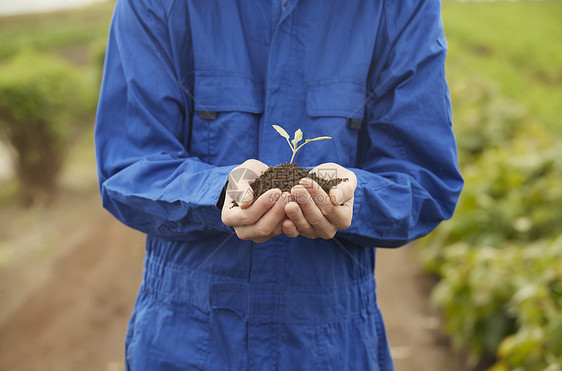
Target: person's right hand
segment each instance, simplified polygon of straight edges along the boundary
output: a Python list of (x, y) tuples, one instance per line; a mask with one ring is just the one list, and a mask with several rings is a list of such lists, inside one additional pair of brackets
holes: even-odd
[[(287, 218), (284, 210), (289, 198), (289, 193), (282, 194), (279, 189), (271, 189), (254, 201), (254, 195), (249, 184), (256, 179), (269, 167), (265, 164), (255, 159), (250, 159), (234, 169), (230, 174), (222, 210), (222, 220), (225, 225), (233, 227), (238, 237), (243, 240), (250, 240), (258, 243), (262, 243), (274, 237), (283, 233), (283, 221)], [(237, 203), (239, 207), (234, 206), (233, 200)]]

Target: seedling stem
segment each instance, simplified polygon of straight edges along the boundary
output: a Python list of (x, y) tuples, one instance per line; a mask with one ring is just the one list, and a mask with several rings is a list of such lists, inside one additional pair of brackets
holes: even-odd
[(281, 136), (285, 138), (291, 149), (292, 155), (291, 159), (289, 163), (292, 163), (297, 152), (301, 147), (310, 142), (322, 140), (332, 139), (332, 137), (326, 136), (317, 137), (312, 139), (307, 139), (300, 145), (297, 144), (303, 139), (303, 134), (300, 128), (296, 130), (294, 134), (294, 137), (291, 141), (289, 135), (281, 126), (277, 125), (272, 125), (273, 127)]

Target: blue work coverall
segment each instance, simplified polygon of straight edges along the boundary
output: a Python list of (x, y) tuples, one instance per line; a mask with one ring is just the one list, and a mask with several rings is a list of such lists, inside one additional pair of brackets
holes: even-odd
[[(397, 247), (430, 232), (444, 219), (451, 218), (462, 184), (451, 121), (450, 102), (444, 71), (446, 48), (438, 0), (289, 0), (118, 0), (111, 26), (95, 132), (100, 189), (104, 207), (124, 223), (147, 234), (144, 276), (126, 336), (126, 367), (131, 370), (388, 370), (394, 369), (376, 297), (374, 273), (376, 247)], [(241, 240), (222, 221), (217, 202), (233, 168), (252, 157), (270, 165), (288, 162), (291, 154), (286, 142), (270, 125), (279, 124), (291, 133), (300, 127), (307, 138), (329, 135), (334, 139), (309, 144), (298, 152), (296, 161), (305, 168), (332, 161), (353, 171), (357, 177), (352, 224), (330, 240), (280, 235), (260, 244)]]

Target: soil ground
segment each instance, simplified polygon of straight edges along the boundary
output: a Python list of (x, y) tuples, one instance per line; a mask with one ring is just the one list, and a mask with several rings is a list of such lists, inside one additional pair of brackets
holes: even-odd
[[(21, 209), (14, 203), (4, 202), (0, 211), (0, 343), (0, 370), (21, 371), (26, 370), (103, 370), (112, 371), (123, 370), (123, 344), (127, 323), (141, 279), (145, 236), (122, 225), (101, 208), (95, 182), (95, 169), (91, 154), (75, 154), (72, 158), (84, 160), (71, 162), (63, 179), (62, 190), (56, 202), (48, 208)], [(385, 320), (397, 371), (447, 371), (460, 369), (449, 354), (449, 348), (439, 331), (440, 319), (429, 310), (427, 277), (422, 274), (413, 256), (411, 246), (394, 250), (379, 250), (377, 264), (378, 296)]]
[(378, 249), (377, 254), (376, 275), (378, 300), (386, 327), (396, 371), (467, 371), (460, 356), (451, 352), (448, 337), (443, 334), (441, 320), (438, 311), (430, 305), (430, 293), (434, 283), (434, 279), (423, 273), (415, 255), (415, 243), (398, 249)]
[[(4, 317), (0, 325), (0, 369), (17, 371), (22, 370), (102, 370), (115, 371), (123, 369), (123, 341), (127, 322), (141, 277), (143, 238), (141, 234), (119, 224), (109, 215), (99, 210), (93, 213), (93, 226), (84, 227), (81, 240), (59, 256), (48, 257), (50, 268), (49, 277), (42, 280), (10, 314)], [(395, 363), (396, 371), (420, 371), (459, 370), (459, 365), (449, 353), (447, 343), (440, 331), (440, 319), (429, 309), (427, 279), (420, 271), (407, 247), (396, 250), (381, 250), (378, 255), (377, 280), (379, 284), (379, 300), (385, 321)], [(12, 283), (2, 280), (3, 285)]]

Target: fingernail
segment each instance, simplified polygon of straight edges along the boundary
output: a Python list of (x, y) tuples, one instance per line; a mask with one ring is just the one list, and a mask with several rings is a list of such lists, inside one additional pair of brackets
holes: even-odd
[(333, 203), (334, 205), (338, 205), (342, 203), (343, 199), (343, 193), (339, 188), (338, 190), (337, 188), (332, 191), (333, 197)]
[(299, 184), (304, 186), (307, 187), (311, 187), (313, 182), (312, 179), (308, 178), (302, 178), (299, 182)]
[(252, 191), (249, 189), (247, 189), (242, 195), (240, 198), (240, 203), (244, 203), (249, 202), (252, 196)]
[(291, 192), (292, 193), (294, 191), (298, 190), (302, 190), (304, 189), (302, 185), (296, 185), (292, 187)]

